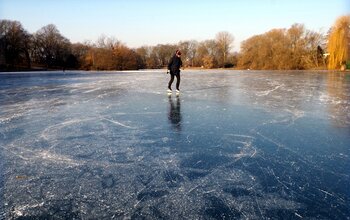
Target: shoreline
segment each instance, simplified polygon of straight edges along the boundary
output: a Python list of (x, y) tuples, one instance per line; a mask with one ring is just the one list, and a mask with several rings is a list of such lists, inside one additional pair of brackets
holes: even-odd
[[(119, 72), (136, 71), (134, 72), (149, 70), (147, 71), (157, 70), (161, 71), (162, 70), (166, 71), (166, 68), (150, 69), (146, 69), (124, 70), (95, 70), (73, 69), (51, 68), (41, 68), (37, 67), (39, 68), (24, 68), (4, 69), (0, 69), (0, 73), (8, 73), (35, 72), (49, 72), (54, 71), (69, 72), (74, 71), (95, 72)], [(187, 67), (180, 70), (183, 70), (181, 71), (188, 70), (194, 70), (198, 71), (203, 70), (203, 71), (214, 70), (223, 70), (244, 71), (279, 71), (283, 72), (296, 71), (310, 71), (314, 72), (317, 71), (338, 72), (350, 72), (350, 69), (341, 70), (341, 69), (337, 70), (321, 69), (302, 69), (304, 70), (296, 69), (281, 70), (275, 69), (252, 69), (230, 68), (211, 68), (191, 67)]]

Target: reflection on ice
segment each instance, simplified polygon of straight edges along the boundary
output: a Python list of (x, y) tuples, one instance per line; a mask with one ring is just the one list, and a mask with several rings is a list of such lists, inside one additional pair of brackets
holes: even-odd
[(295, 219), (304, 218), (327, 219), (347, 219), (350, 215), (349, 173), (350, 159), (349, 111), (350, 74), (306, 72), (288, 72), (232, 71), (215, 70), (209, 71), (184, 71), (182, 93), (178, 96), (166, 94), (167, 75), (161, 71), (101, 73), (67, 72), (0, 74), (0, 202), (0, 219), (34, 218), (81, 219), (125, 218), (168, 219)]
[(170, 122), (173, 126), (175, 130), (180, 131), (181, 129), (181, 122), (182, 118), (181, 113), (181, 105), (180, 96), (178, 95), (176, 95), (176, 101), (174, 101), (172, 96), (168, 94), (169, 104), (169, 114), (168, 118)]

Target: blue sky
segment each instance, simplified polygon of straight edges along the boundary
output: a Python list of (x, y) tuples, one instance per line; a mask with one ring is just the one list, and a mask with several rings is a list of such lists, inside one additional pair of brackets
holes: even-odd
[(295, 23), (303, 23), (307, 29), (326, 33), (334, 23), (337, 17), (350, 13), (350, 0), (225, 0), (174, 0), (170, 1), (166, 0), (0, 0), (0, 19), (19, 20), (27, 31), (33, 33), (42, 27), (50, 23), (55, 24), (61, 33), (73, 43), (88, 40), (95, 42), (100, 35), (112, 36), (123, 42), (128, 46), (133, 48), (145, 45), (153, 46), (157, 44), (176, 43), (182, 40), (196, 40), (200, 41), (215, 38), (216, 33), (223, 31), (229, 31), (235, 38), (233, 50), (238, 52), (240, 43), (251, 36), (264, 33), (274, 28), (288, 28)]

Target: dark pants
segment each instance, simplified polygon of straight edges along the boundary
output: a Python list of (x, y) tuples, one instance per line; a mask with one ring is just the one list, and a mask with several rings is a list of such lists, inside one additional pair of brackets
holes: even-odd
[(178, 74), (170, 74), (171, 76), (170, 80), (168, 84), (168, 88), (171, 89), (171, 86), (174, 80), (174, 76), (176, 76), (177, 80), (176, 85), (176, 89), (179, 90), (180, 80), (180, 73), (176, 73)]

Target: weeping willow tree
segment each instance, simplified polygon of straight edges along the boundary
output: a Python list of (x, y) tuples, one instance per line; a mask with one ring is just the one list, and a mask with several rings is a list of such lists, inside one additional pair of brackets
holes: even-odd
[(342, 65), (344, 65), (349, 59), (350, 54), (349, 50), (350, 36), (350, 15), (346, 15), (348, 16), (342, 16), (337, 19), (334, 26), (333, 26), (328, 39), (328, 47), (329, 57), (328, 68), (331, 69), (340, 69)]

